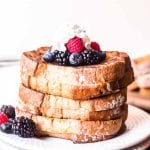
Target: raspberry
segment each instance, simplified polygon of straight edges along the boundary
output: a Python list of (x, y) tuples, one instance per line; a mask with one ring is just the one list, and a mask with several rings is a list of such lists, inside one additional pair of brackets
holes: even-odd
[(67, 44), (66, 42), (66, 46), (68, 50), (70, 53), (77, 52), (79, 53), (80, 52), (84, 49), (84, 47), (82, 39), (75, 36), (75, 37), (69, 40)]
[(96, 42), (91, 42), (91, 47), (92, 49), (100, 51), (101, 49), (100, 50), (100, 45)]
[(2, 124), (6, 122), (8, 122), (8, 118), (6, 114), (2, 112), (0, 112), (0, 124)]

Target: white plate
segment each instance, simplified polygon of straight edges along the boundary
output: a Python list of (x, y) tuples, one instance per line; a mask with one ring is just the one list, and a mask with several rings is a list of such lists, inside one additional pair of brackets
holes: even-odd
[(150, 115), (143, 111), (135, 107), (131, 106), (129, 106), (129, 114), (128, 118), (126, 122), (127, 128), (126, 132), (112, 139), (100, 142), (84, 144), (73, 144), (71, 141), (67, 140), (49, 137), (47, 138), (26, 138), (28, 139), (21, 138), (15, 135), (11, 135), (0, 132), (0, 140), (13, 146), (29, 150), (48, 150), (59, 149), (64, 150), (69, 149), (74, 150), (87, 149), (85, 150), (103, 149), (107, 150), (108, 149), (112, 149), (110, 150), (117, 149), (123, 149), (134, 145), (142, 141), (146, 138), (150, 136)]

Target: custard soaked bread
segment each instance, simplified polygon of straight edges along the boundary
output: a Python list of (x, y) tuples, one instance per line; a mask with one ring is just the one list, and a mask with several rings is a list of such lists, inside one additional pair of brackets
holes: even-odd
[(133, 72), (128, 55), (126, 53), (118, 52), (109, 52), (111, 51), (106, 52), (106, 59), (101, 63), (96, 65), (82, 66), (75, 67), (67, 66), (61, 66), (54, 64), (50, 63), (46, 63), (42, 61), (42, 56), (45, 51), (50, 48), (41, 48), (35, 51), (24, 52), (21, 58), (21, 79), (23, 84), (28, 87), (44, 93), (60, 96), (72, 99), (88, 99), (101, 96), (110, 93), (115, 90), (125, 87), (131, 83), (134, 79)]
[(128, 113), (125, 113), (120, 117), (117, 119), (106, 121), (85, 121), (70, 119), (61, 119), (51, 118), (35, 115), (33, 115), (27, 112), (23, 112), (22, 110), (16, 109), (18, 116), (25, 116), (30, 118), (36, 123), (37, 129), (39, 135), (46, 135), (56, 137), (63, 138), (71, 140), (76, 143), (81, 143), (94, 142), (103, 140), (108, 139), (118, 134), (118, 133), (122, 128), (124, 125), (124, 121), (126, 120), (127, 114)]
[(55, 109), (75, 109), (93, 111), (98, 111), (107, 110), (119, 107), (125, 104), (125, 103), (127, 99), (127, 90), (126, 88), (122, 89), (119, 90), (121, 91), (118, 91), (109, 95), (108, 95), (101, 97), (88, 100), (75, 100), (57, 96), (50, 95), (38, 92), (34, 90), (28, 88), (22, 85), (20, 85), (19, 92), (19, 99), (25, 104), (34, 106), (38, 111), (39, 107), (42, 109), (46, 109), (46, 110), (50, 108)]
[(38, 92), (27, 88), (22, 85), (21, 84), (19, 92), (18, 107), (20, 110), (31, 113), (36, 115), (40, 115), (49, 117), (54, 118), (62, 118), (66, 119), (68, 118), (72, 119), (85, 120), (109, 120), (114, 119), (119, 117), (125, 112), (127, 112), (127, 105), (125, 104), (126, 100), (126, 89), (123, 89), (122, 92), (115, 93), (111, 95), (99, 98), (99, 99), (86, 100), (82, 101), (77, 100), (73, 100), (65, 98), (44, 94)]

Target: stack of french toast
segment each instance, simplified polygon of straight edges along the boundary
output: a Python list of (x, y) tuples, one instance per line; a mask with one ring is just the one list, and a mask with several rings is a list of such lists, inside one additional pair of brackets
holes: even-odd
[[(54, 62), (48, 62), (43, 60), (43, 55), (52, 50), (51, 47), (41, 47), (36, 50), (24, 52), (21, 58), (21, 84), (19, 90), (18, 106), (16, 108), (18, 116), (23, 116), (31, 118), (36, 123), (38, 135), (43, 136), (49, 136), (62, 138), (71, 140), (76, 143), (82, 143), (95, 142), (111, 138), (119, 134), (124, 128), (128, 113), (128, 105), (126, 104), (127, 98), (127, 87), (134, 79), (133, 71), (129, 57), (126, 53), (114, 51), (105, 51), (105, 59), (101, 62), (96, 62), (95, 64), (74, 66), (72, 61), (76, 59), (76, 64), (79, 62), (83, 62), (79, 54), (74, 54), (74, 59), (68, 59), (73, 64), (68, 66), (57, 64)], [(79, 39), (75, 39), (76, 37), (73, 40), (79, 41)], [(52, 61), (52, 57), (50, 57), (50, 61)], [(71, 49), (68, 45), (69, 51)], [(91, 52), (87, 53), (91, 55)], [(94, 61), (88, 61), (92, 63)]]

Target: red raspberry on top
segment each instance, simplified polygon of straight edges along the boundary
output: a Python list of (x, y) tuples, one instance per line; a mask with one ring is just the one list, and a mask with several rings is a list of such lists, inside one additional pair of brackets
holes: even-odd
[(96, 42), (91, 42), (91, 47), (92, 49), (100, 51), (101, 49), (100, 50), (100, 45)]
[(8, 118), (6, 114), (2, 112), (0, 112), (0, 124), (2, 124), (6, 122), (8, 122)]
[(66, 46), (69, 52), (73, 53), (74, 52), (81, 52), (84, 48), (83, 42), (81, 38), (74, 36), (76, 37), (74, 37), (67, 42), (69, 43), (66, 43)]

